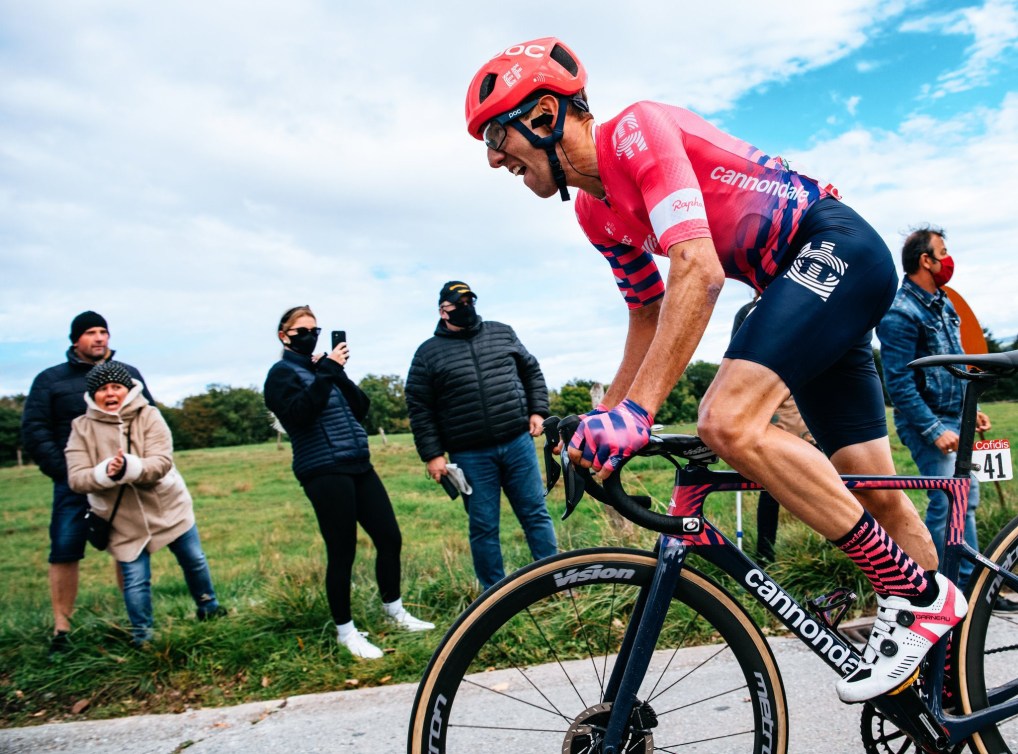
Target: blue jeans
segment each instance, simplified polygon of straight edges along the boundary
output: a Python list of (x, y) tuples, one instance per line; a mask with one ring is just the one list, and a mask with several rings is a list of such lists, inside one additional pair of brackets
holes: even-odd
[(475, 573), (483, 589), (487, 589), (505, 576), (499, 534), (501, 489), (504, 489), (511, 506), (524, 531), (531, 553), (535, 560), (557, 554), (557, 541), (553, 525), (544, 500), (544, 489), (531, 436), (525, 432), (516, 438), (501, 444), (481, 449), (451, 452), (450, 460), (462, 469), (473, 491), (467, 498), (469, 521), (470, 544)]
[[(908, 447), (921, 475), (928, 476), (954, 476), (956, 453), (943, 454), (932, 442), (926, 440), (908, 424), (902, 423), (897, 429), (900, 440)], [(949, 509), (948, 497), (943, 490), (929, 490), (929, 502), (925, 521), (937, 550), (938, 556), (942, 561), (944, 554), (945, 538)], [(972, 476), (964, 529), (964, 541), (975, 550), (979, 551), (975, 519), (975, 512), (979, 502), (979, 482)], [(973, 571), (973, 563), (962, 559), (960, 566), (959, 585), (964, 587)], [(947, 429), (958, 432), (958, 421), (941, 419)]]
[[(131, 562), (118, 562), (123, 578), (123, 594), (131, 626), (133, 642), (138, 645), (151, 640), (153, 633), (153, 612), (152, 607), (150, 553), (144, 549), (137, 559)], [(213, 613), (219, 609), (206, 558), (201, 546), (198, 530), (196, 525), (168, 545), (181, 567), (189, 590), (197, 606), (199, 617)]]
[(49, 530), (51, 544), (49, 558), (50, 563), (67, 563), (80, 561), (85, 556), (86, 534), (85, 514), (88, 509), (87, 496), (74, 492), (65, 482), (54, 482), (52, 512)]

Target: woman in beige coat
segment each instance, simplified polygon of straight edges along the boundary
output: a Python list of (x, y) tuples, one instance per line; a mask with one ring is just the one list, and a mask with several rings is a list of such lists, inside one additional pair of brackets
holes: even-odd
[(112, 521), (109, 548), (123, 575), (123, 592), (135, 645), (142, 645), (153, 637), (150, 554), (167, 545), (177, 558), (201, 620), (218, 615), (221, 610), (214, 591), (207, 561), (201, 546), (191, 498), (183, 480), (173, 464), (171, 433), (159, 411), (142, 394), (143, 387), (120, 362), (110, 361), (94, 366), (87, 375), (86, 413), (74, 421), (66, 452), (70, 488), (88, 496), (89, 506), (99, 517)]

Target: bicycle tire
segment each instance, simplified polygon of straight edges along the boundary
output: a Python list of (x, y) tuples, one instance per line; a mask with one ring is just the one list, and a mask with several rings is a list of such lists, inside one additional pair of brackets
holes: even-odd
[[(1015, 595), (986, 569), (977, 565), (972, 577), (974, 581), (969, 591), (968, 614), (958, 635), (959, 682), (962, 710), (966, 713), (986, 708), (989, 703), (989, 690), (1018, 677), (1018, 614), (994, 612), (993, 608), (1002, 591), (1015, 600)], [(1018, 751), (1018, 714), (974, 734), (970, 742), (972, 750), (981, 754), (999, 754)], [(1013, 572), (1018, 568), (1018, 518), (1014, 518), (997, 536), (984, 552), (987, 558)]]
[[(461, 754), (480, 751), (522, 751), (545, 754), (591, 750), (576, 730), (582, 719), (595, 724), (606, 719), (601, 697), (634, 599), (652, 580), (657, 558), (650, 552), (612, 548), (597, 548), (568, 552), (534, 563), (493, 587), (470, 606), (443, 638), (419, 684), (411, 715), (408, 743), (409, 754)], [(731, 594), (698, 571), (686, 566), (677, 585), (661, 637), (637, 699), (652, 706), (658, 721), (649, 738), (632, 733), (624, 750), (636, 754), (653, 751), (692, 751), (784, 754), (788, 743), (787, 702), (777, 665), (761, 631)], [(569, 636), (554, 647), (542, 629), (560, 620), (557, 636)], [(701, 646), (682, 652), (663, 651), (691, 641)]]

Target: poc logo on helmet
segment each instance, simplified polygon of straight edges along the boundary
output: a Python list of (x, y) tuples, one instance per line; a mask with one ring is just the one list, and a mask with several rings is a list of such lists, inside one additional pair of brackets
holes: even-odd
[(492, 58), (495, 59), (504, 56), (517, 56), (522, 55), (533, 58), (542, 58), (546, 49), (543, 45), (529, 44), (517, 44), (506, 49), (502, 52), (497, 54)]

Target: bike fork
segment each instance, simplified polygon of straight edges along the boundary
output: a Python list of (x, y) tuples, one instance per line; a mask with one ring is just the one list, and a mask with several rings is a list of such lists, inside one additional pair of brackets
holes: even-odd
[[(673, 537), (663, 536), (659, 539), (658, 563), (648, 592), (640, 599), (617, 662), (606, 690), (605, 699), (613, 704), (605, 732), (602, 754), (618, 754), (636, 701), (636, 696), (648, 668), (676, 588), (688, 550), (686, 543)], [(633, 624), (637, 625), (635, 635), (631, 635)]]

